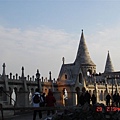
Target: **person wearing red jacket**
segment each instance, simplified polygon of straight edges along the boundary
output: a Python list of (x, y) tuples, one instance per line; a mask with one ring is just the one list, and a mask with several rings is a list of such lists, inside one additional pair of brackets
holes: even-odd
[[(53, 92), (50, 90), (49, 89), (48, 95), (46, 97), (46, 107), (55, 107), (56, 101), (55, 97), (53, 96)], [(53, 116), (54, 113), (55, 115), (55, 110), (48, 110), (47, 112), (47, 116), (51, 115), (50, 114), (51, 111)]]

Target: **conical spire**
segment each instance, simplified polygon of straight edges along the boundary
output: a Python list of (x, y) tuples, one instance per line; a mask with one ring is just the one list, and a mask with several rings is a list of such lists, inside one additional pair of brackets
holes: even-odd
[(107, 72), (114, 72), (114, 70), (110, 56), (109, 52), (108, 50), (107, 61), (106, 59), (105, 71), (104, 70), (105, 74)]
[(89, 54), (85, 40), (83, 32), (83, 29), (82, 31), (80, 41), (77, 54), (75, 61), (75, 63), (85, 64), (90, 65), (95, 65), (92, 61)]

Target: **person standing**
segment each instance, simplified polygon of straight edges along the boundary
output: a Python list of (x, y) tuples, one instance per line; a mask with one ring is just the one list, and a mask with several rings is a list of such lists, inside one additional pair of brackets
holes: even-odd
[(92, 102), (92, 105), (96, 104), (96, 97), (93, 93), (91, 99)]
[(82, 93), (80, 95), (79, 102), (82, 107), (85, 103), (85, 96), (86, 90), (84, 86), (82, 89)]
[[(54, 96), (53, 97), (53, 93), (50, 89), (48, 93), (48, 95), (46, 97), (46, 107), (52, 107), (50, 108), (55, 107), (56, 100)], [(55, 115), (55, 110), (48, 110), (47, 112), (47, 116), (51, 115), (50, 114), (51, 111), (53, 116), (54, 113)]]
[(108, 93), (106, 97), (106, 105), (109, 106), (110, 106), (110, 101), (111, 97), (109, 93)]
[(116, 105), (118, 108), (119, 104), (119, 93), (117, 93), (116, 98)]
[[(32, 98), (33, 107), (38, 108), (40, 107), (40, 102), (44, 101), (43, 100), (41, 96), (38, 88), (36, 88), (35, 92)], [(41, 110), (39, 110), (35, 109), (33, 112), (33, 120), (36, 120), (36, 116), (38, 112), (39, 114), (39, 118), (41, 119), (42, 118), (42, 114)]]
[(87, 102), (90, 106), (90, 101), (91, 97), (90, 93), (87, 91), (86, 90), (85, 97), (85, 102)]
[(116, 91), (113, 96), (112, 94), (112, 105), (116, 105), (117, 98)]

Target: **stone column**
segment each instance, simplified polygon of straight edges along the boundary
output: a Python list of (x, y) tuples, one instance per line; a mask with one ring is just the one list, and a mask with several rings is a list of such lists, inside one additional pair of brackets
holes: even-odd
[(17, 105), (21, 107), (28, 107), (29, 105), (29, 93), (27, 92), (21, 91), (17, 93)]
[(53, 92), (53, 94), (56, 99), (56, 103), (59, 107), (60, 106), (62, 105), (61, 98), (61, 92)]

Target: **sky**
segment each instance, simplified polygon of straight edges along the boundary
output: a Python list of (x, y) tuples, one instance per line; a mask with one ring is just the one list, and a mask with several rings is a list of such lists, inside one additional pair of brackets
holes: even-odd
[(62, 63), (62, 57), (65, 57), (65, 64), (73, 63), (76, 57), (78, 46), (80, 41), (81, 31), (83, 28), (84, 35), (88, 49), (90, 55), (92, 60), (96, 64), (97, 72), (104, 72), (107, 55), (109, 50), (110, 55), (115, 71), (119, 71), (120, 69), (120, 34), (120, 0), (0, 0), (0, 67), (0, 74), (2, 74), (2, 66), (4, 62), (6, 65), (6, 74), (10, 75), (10, 71), (14, 76), (17, 72), (20, 77), (21, 73), (22, 66), (24, 67), (25, 75), (35, 76), (37, 69), (40, 71), (41, 77), (45, 77), (49, 78), (49, 74), (50, 70), (53, 78), (57, 79), (59, 74)]

